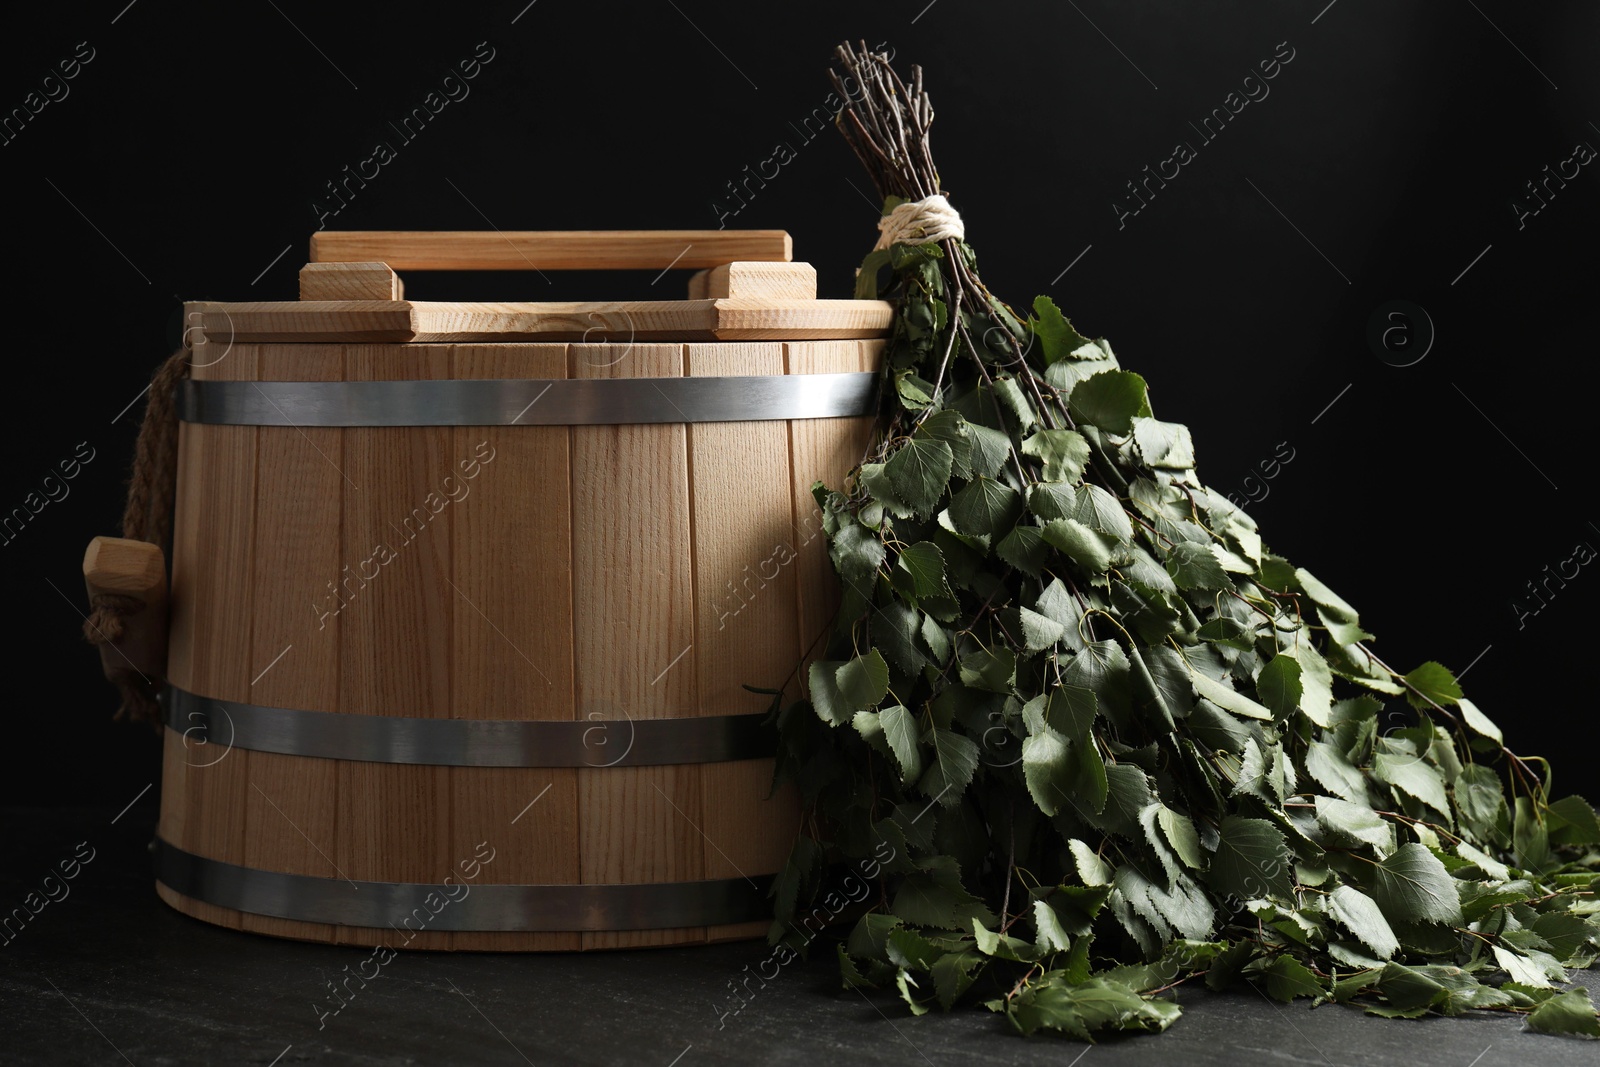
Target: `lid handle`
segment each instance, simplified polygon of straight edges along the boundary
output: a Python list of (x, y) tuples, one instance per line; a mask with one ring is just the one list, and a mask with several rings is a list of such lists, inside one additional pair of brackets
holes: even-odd
[(789, 234), (780, 230), (512, 231), (322, 231), (312, 234), (310, 248), (311, 263), (347, 262), (384, 263), (394, 270), (460, 270), (705, 269), (735, 262), (789, 262), (793, 253)]

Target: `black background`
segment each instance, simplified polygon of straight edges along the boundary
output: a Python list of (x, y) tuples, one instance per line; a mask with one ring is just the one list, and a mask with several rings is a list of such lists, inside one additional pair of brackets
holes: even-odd
[[(1512, 600), (1600, 532), (1584, 486), (1592, 465), (1593, 249), (1600, 177), (1587, 166), (1521, 227), (1511, 201), (1582, 141), (1600, 147), (1595, 7), (1572, 4), (1309, 2), (1287, 4), (899, 1), (754, 5), (692, 0), (427, 6), (313, 5), (297, 0), (230, 6), (115, 0), (7, 12), (0, 110), (9, 113), (85, 40), (95, 57), (0, 153), (7, 191), (11, 389), (0, 511), (16, 507), (84, 440), (97, 457), (0, 552), (12, 618), (3, 799), (27, 804), (122, 803), (159, 777), (155, 737), (110, 719), (115, 697), (80, 639), (81, 553), (91, 535), (115, 532), (139, 406), (117, 419), (179, 337), (181, 299), (293, 299), (322, 187), (388, 139), (399, 153), (327, 226), (342, 229), (702, 228), (718, 224), (712, 200), (786, 141), (797, 154), (728, 225), (787, 228), (829, 296), (847, 296), (853, 267), (875, 237), (867, 179), (832, 131), (807, 143), (793, 128), (828, 95), (823, 71), (836, 41), (859, 37), (924, 66), (936, 107), (935, 154), (991, 289), (1019, 307), (1048, 292), (1087, 334), (1109, 336), (1124, 364), (1150, 378), (1157, 415), (1192, 426), (1207, 484), (1232, 493), (1286, 441), (1294, 454), (1252, 506), (1269, 543), (1355, 602), (1383, 657), (1403, 671), (1430, 657), (1456, 670), (1517, 751), (1554, 757), (1558, 791), (1597, 793), (1590, 567), (1520, 622)], [(679, 295), (686, 274), (640, 275), (407, 275), (409, 297), (534, 300)], [(1380, 358), (1365, 339), (1374, 309), (1399, 298), (1424, 307), (1437, 335), (1425, 359)], [(386, 127), (418, 104), (482, 41), (495, 58), (409, 145)], [(1283, 43), (1294, 57), (1212, 144), (1191, 130)], [(1120, 229), (1112, 201), (1184, 140), (1198, 157)]]

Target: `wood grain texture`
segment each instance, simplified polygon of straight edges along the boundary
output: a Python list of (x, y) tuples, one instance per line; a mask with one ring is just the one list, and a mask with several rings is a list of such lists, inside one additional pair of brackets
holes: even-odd
[(298, 342), (407, 342), (415, 336), (411, 306), (406, 301), (334, 301), (215, 303), (208, 305), (201, 318), (203, 332), (211, 345), (233, 341)]
[(513, 231), (323, 231), (311, 235), (310, 261), (382, 261), (393, 269), (468, 270), (668, 269), (701, 269), (738, 260), (787, 261), (793, 255), (790, 236), (782, 230)]
[(437, 343), (528, 339), (581, 342), (864, 338), (881, 335), (891, 324), (894, 305), (881, 301), (833, 300), (780, 301), (747, 297), (699, 300), (521, 303), (390, 301), (277, 302), (214, 304), (203, 315), (204, 328), (211, 341), (296, 342), (348, 341)]
[(790, 302), (745, 297), (714, 300), (718, 318), (713, 333), (718, 340), (791, 340), (869, 338), (881, 336), (891, 325), (895, 306), (885, 301), (857, 300), (805, 300)]
[[(455, 594), (451, 587), (451, 546), (456, 507), (444, 482), (457, 467), (449, 428), (382, 427), (343, 430), (343, 537), (339, 575), (340, 709), (341, 714), (450, 717)], [(339, 764), (336, 860), (343, 878), (439, 884), (456, 861), (450, 854), (451, 768), (347, 762)], [(442, 379), (451, 377), (450, 352), (444, 347), (350, 345), (344, 350), (345, 380)], [(425, 915), (399, 923), (406, 929), (390, 938), (396, 946), (428, 927)], [(367, 943), (360, 933), (349, 930), (341, 940)]]
[(131, 667), (147, 679), (158, 682), (165, 677), (167, 649), (168, 588), (165, 559), (160, 547), (148, 542), (119, 538), (95, 537), (86, 550), (82, 567), (89, 602), (102, 595), (134, 598), (144, 607), (123, 619), (123, 631), (114, 643), (109, 641), (98, 648), (102, 669), (108, 678)]
[[(456, 601), (451, 708), (455, 718), (569, 720), (573, 718), (573, 656), (570, 435), (564, 426), (508, 426), (455, 428), (453, 455), (472, 458), (473, 466), (456, 473), (463, 497), (454, 507), (453, 564)], [(455, 768), (453, 774), (451, 850), (458, 863), (485, 841), (496, 851), (493, 862), (483, 865), (477, 884), (571, 884), (580, 882), (578, 772), (571, 768)], [(456, 378), (565, 378), (568, 356), (565, 344), (464, 346), (454, 349), (453, 370)], [(494, 951), (580, 950), (579, 932), (455, 932), (453, 948)]]
[[(329, 712), (340, 712), (340, 618), (326, 583), (340, 577), (342, 512), (347, 483), (341, 469), (344, 430), (336, 428), (261, 427), (259, 433), (255, 522), (258, 530), (251, 595), (254, 612), (250, 699), (255, 704)], [(330, 878), (340, 877), (333, 857), (337, 846), (338, 762), (251, 751), (245, 835), (247, 867)], [(343, 377), (343, 351), (339, 345), (262, 346), (257, 355), (259, 376), (262, 381), (338, 381)], [(326, 926), (247, 914), (241, 920), (242, 929), (279, 936), (316, 938)]]
[[(258, 428), (242, 426), (184, 425), (180, 429), (176, 506), (174, 520), (169, 679), (197, 696), (248, 701), (250, 694), (253, 615), (251, 576), (256, 542), (254, 513)], [(243, 864), (250, 752), (220, 748), (218, 741), (186, 745), (178, 732), (181, 768), (163, 781), (177, 792), (161, 801), (184, 806), (180, 840), (172, 842), (197, 855)], [(256, 380), (257, 348), (235, 343), (202, 363), (199, 354), (189, 373), (198, 380)], [(238, 914), (193, 901), (189, 914), (237, 929)]]
[[(576, 707), (577, 719), (667, 718), (696, 714), (696, 689), (688, 457), (683, 424), (571, 427)], [(699, 767), (678, 766), (579, 769), (582, 882), (627, 883), (695, 880), (703, 877)], [(576, 378), (682, 376), (683, 354), (679, 345), (637, 344), (572, 346), (568, 376)], [(584, 948), (622, 947), (704, 940), (704, 929), (676, 929), (618, 933), (584, 933)], [(631, 745), (632, 738), (610, 737), (610, 746)], [(595, 755), (598, 764), (614, 758), (606, 748)]]
[[(348, 714), (565, 719), (635, 719), (761, 711), (766, 703), (740, 684), (778, 685), (831, 616), (837, 590), (809, 487), (818, 477), (835, 486), (861, 457), (872, 419), (764, 423), (559, 427), (313, 429), (185, 426), (179, 431), (182, 479), (174, 549), (172, 677), (199, 694)], [(483, 842), (495, 850), (478, 883), (647, 883), (772, 874), (781, 868), (798, 822), (792, 794), (767, 798), (772, 761), (607, 769), (632, 738), (608, 737), (590, 769), (456, 768), (350, 763), (231, 751), (213, 767), (194, 766), (216, 756), (166, 733), (161, 834), (180, 848), (250, 866), (323, 876), (438, 884)], [(814, 373), (873, 369), (882, 342), (833, 341), (749, 344), (254, 345), (235, 342), (203, 376), (309, 380), (602, 377)], [(247, 916), (160, 891), (164, 900), (205, 921), (293, 938), (426, 949), (549, 950), (679, 944), (761, 935), (766, 921), (706, 928), (586, 933), (466, 933), (426, 929), (352, 928)]]
[(337, 263), (309, 263), (299, 272), (299, 298), (303, 301), (369, 300), (394, 301), (401, 299), (402, 288), (398, 276), (387, 264), (380, 262), (341, 262)]
[[(771, 698), (745, 691), (744, 685), (783, 689), (794, 670), (797, 627), (788, 427), (783, 421), (696, 424), (688, 427), (693, 521), (696, 667), (701, 714), (764, 714)], [(763, 759), (701, 765), (705, 878), (749, 877), (779, 872), (787, 857), (799, 819), (798, 795), (790, 788), (769, 799), (774, 761)], [(686, 364), (690, 376), (783, 375), (784, 351), (781, 342), (739, 344), (693, 344), (686, 346)], [(709, 939), (762, 935), (769, 921), (711, 927)]]
[(815, 268), (807, 263), (782, 263), (736, 262), (710, 268), (704, 278), (705, 296), (712, 299), (737, 298), (776, 302), (813, 301), (817, 295), (817, 280)]

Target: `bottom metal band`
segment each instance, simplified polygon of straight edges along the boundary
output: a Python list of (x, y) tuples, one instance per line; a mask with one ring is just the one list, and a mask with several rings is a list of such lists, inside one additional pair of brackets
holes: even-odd
[(374, 928), (392, 927), (404, 937), (407, 931), (539, 932), (618, 931), (721, 925), (771, 919), (772, 909), (766, 893), (773, 876), (646, 884), (480, 884), (456, 873), (436, 884), (357, 881), (258, 870), (194, 855), (159, 838), (154, 841), (157, 880), (183, 896), (229, 909), (299, 921)]

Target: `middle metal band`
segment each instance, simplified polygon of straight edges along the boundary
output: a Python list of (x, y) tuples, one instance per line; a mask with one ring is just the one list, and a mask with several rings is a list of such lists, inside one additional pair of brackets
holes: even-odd
[(264, 706), (202, 697), (171, 686), (163, 696), (166, 727), (183, 733), (186, 743), (212, 745), (223, 752), (235, 748), (321, 758), (397, 764), (497, 767), (615, 767), (724, 762), (771, 757), (776, 751), (776, 735), (761, 713), (676, 718), (560, 721), (442, 719), (334, 713)]
[(189, 423), (310, 427), (593, 425), (785, 420), (873, 415), (876, 411), (876, 373), (855, 372), (762, 376), (560, 379), (517, 379), (385, 381), (180, 381), (176, 397), (177, 417)]

